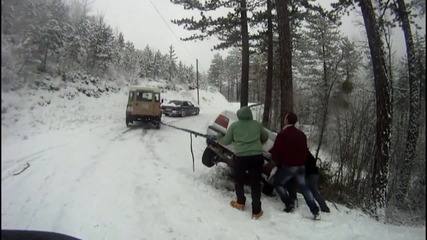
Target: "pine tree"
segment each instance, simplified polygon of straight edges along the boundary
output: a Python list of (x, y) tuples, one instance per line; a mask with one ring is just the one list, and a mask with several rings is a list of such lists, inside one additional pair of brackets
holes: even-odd
[(143, 77), (149, 77), (149, 78), (154, 76), (153, 72), (153, 68), (154, 56), (153, 52), (148, 45), (147, 45), (142, 52), (142, 58), (140, 63), (141, 67), (141, 71), (140, 76)]
[(190, 66), (186, 68), (185, 73), (185, 80), (189, 85), (193, 87), (196, 86), (196, 73), (193, 65), (190, 65)]
[(13, 2), (15, 1), (10, 0), (6, 0), (1, 2), (1, 33), (7, 35), (11, 35), (13, 32), (13, 28), (15, 20), (14, 14), (15, 10), (16, 3)]
[(114, 67), (117, 69), (123, 69), (123, 59), (125, 58), (124, 54), (125, 50), (125, 42), (123, 34), (120, 32), (119, 32), (114, 36), (113, 49), (113, 59)]
[(168, 53), (167, 61), (168, 71), (169, 76), (168, 77), (169, 82), (171, 82), (176, 73), (177, 68), (176, 66), (176, 62), (177, 58), (174, 47), (171, 45), (170, 45)]
[[(240, 97), (241, 106), (246, 106), (248, 102), (249, 62), (250, 37), (248, 27), (250, 20), (247, 16), (248, 12), (252, 12), (257, 5), (255, 2), (244, 0), (221, 1), (219, 0), (205, 1), (203, 5), (200, 1), (188, 0), (171, 0), (171, 3), (183, 5), (184, 9), (197, 10), (200, 12), (200, 19), (196, 20), (193, 18), (185, 18), (178, 20), (173, 20), (172, 22), (189, 30), (198, 31), (198, 32), (189, 37), (182, 39), (186, 41), (191, 40), (203, 40), (211, 36), (216, 36), (220, 41), (220, 43), (214, 46), (214, 49), (226, 49), (232, 47), (239, 47), (242, 49), (241, 54), (241, 88)], [(227, 15), (215, 18), (206, 15), (208, 13), (219, 9), (231, 9)]]
[(40, 64), (38, 68), (41, 71), (46, 71), (47, 62), (49, 55), (58, 54), (59, 49), (64, 45), (67, 34), (70, 30), (67, 17), (68, 16), (67, 12), (68, 10), (64, 4), (58, 0), (56, 0), (49, 3), (40, 1), (35, 3), (33, 11), (29, 12), (27, 16), (31, 17), (35, 20), (33, 25), (31, 25), (29, 30), (26, 35), (25, 45), (31, 49), (31, 45), (35, 45), (37, 49), (36, 54), (38, 59), (40, 59)]
[(317, 149), (316, 150), (316, 158), (324, 139), (328, 122), (329, 106), (331, 97), (338, 88), (336, 83), (343, 78), (339, 73), (343, 58), (343, 53), (340, 44), (342, 38), (336, 22), (330, 20), (324, 12), (320, 11), (311, 14), (307, 16), (307, 25), (300, 40), (302, 43), (296, 45), (302, 48), (298, 51), (300, 54), (298, 69), (300, 74), (304, 80), (303, 85), (311, 89), (311, 94), (315, 97), (312, 98), (313, 104), (309, 104), (312, 108), (311, 112), (315, 113), (316, 124), (319, 124), (320, 129)]
[(70, 18), (69, 31), (67, 35), (66, 40), (64, 44), (61, 63), (61, 67), (63, 72), (77, 69), (84, 68), (86, 65), (84, 60), (87, 58), (87, 53), (86, 49), (89, 41), (88, 37), (89, 21), (87, 14), (88, 6), (77, 2), (69, 7), (70, 14)]
[(136, 78), (139, 72), (139, 67), (138, 54), (132, 42), (126, 41), (123, 52), (123, 68), (125, 73), (130, 76), (131, 79)]
[(110, 26), (106, 25), (102, 17), (96, 17), (94, 18), (90, 18), (93, 29), (89, 36), (88, 57), (88, 63), (91, 68), (95, 70), (99, 73), (105, 74), (105, 72), (109, 67), (112, 61), (113, 47), (114, 35), (112, 30)]
[(160, 51), (159, 50), (155, 53), (154, 57), (153, 66), (153, 74), (154, 78), (156, 78), (160, 77), (160, 74), (162, 62), (162, 55)]
[(210, 67), (208, 72), (208, 76), (209, 82), (219, 89), (220, 92), (222, 92), (223, 73), (224, 71), (224, 61), (222, 57), (219, 53), (216, 53), (211, 61)]
[(264, 92), (260, 91), (260, 89), (263, 89), (265, 85), (265, 80), (267, 63), (265, 54), (256, 54), (258, 55), (253, 54), (251, 57), (251, 68), (250, 73), (249, 86), (250, 92), (252, 92), (250, 100), (253, 102), (259, 103), (264, 100), (265, 94), (264, 96)]
[(354, 86), (354, 79), (360, 64), (362, 60), (362, 55), (357, 47), (354, 42), (351, 41), (346, 37), (342, 39), (341, 45), (342, 55), (343, 56), (341, 73), (344, 77), (344, 81), (341, 84), (341, 90), (346, 94), (350, 94), (353, 90)]
[(240, 50), (237, 48), (233, 48), (228, 54), (224, 61), (224, 75), (227, 82), (227, 99), (233, 101), (239, 101), (240, 99), (240, 87), (239, 83), (240, 78), (239, 69), (241, 69), (241, 63)]

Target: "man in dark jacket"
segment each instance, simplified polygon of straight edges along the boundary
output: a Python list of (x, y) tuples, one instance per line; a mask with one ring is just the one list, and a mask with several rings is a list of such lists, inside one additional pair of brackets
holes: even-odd
[(244, 184), (247, 171), (251, 188), (252, 204), (252, 218), (257, 219), (262, 216), (263, 212), (261, 208), (261, 188), (262, 170), (264, 162), (262, 145), (268, 140), (268, 134), (259, 121), (253, 120), (253, 116), (250, 108), (246, 106), (237, 111), (237, 116), (239, 120), (231, 124), (227, 132), (223, 137), (219, 139), (219, 143), (224, 145), (233, 144), (235, 148), (235, 153), (236, 157), (234, 161), (235, 183), (235, 188), (237, 199), (238, 200), (229, 202), (232, 207), (240, 210), (244, 209), (246, 199), (244, 192)]
[(294, 209), (294, 202), (290, 197), (284, 185), (292, 178), (296, 176), (296, 180), (308, 206), (313, 215), (314, 219), (320, 219), (319, 209), (315, 202), (313, 195), (306, 184), (305, 175), (305, 166), (307, 155), (307, 136), (293, 125), (297, 122), (297, 116), (291, 112), (285, 116), (284, 122), (285, 126), (281, 132), (277, 135), (273, 146), (270, 152), (272, 156), (272, 160), (275, 161), (278, 168), (275, 175), (274, 184), (276, 191), (279, 194), (282, 201), (285, 205), (285, 212), (292, 212)]

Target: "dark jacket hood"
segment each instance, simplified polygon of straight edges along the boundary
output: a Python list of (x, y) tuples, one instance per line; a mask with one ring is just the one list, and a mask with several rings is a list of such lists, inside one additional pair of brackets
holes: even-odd
[(253, 117), (252, 112), (250, 108), (246, 106), (243, 107), (237, 111), (237, 116), (239, 120), (253, 120)]

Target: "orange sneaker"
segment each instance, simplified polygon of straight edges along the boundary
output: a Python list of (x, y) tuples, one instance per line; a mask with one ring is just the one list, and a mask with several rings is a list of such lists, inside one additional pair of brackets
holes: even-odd
[(236, 201), (232, 200), (230, 203), (231, 207), (235, 208), (239, 210), (244, 210), (245, 204), (241, 204)]
[(260, 218), (263, 214), (263, 213), (262, 209), (258, 214), (252, 214), (252, 219), (256, 220)]

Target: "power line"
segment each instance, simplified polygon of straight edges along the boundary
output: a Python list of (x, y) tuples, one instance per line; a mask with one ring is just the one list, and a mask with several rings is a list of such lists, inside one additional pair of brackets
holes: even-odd
[(169, 30), (175, 37), (187, 53), (192, 57), (196, 59), (197, 59), (194, 55), (189, 52), (189, 51), (185, 46), (180, 39), (169, 25), (168, 23), (157, 8), (154, 3), (150, 0), (149, 0), (152, 6), (153, 6), (155, 10), (159, 15), (168, 28)]

